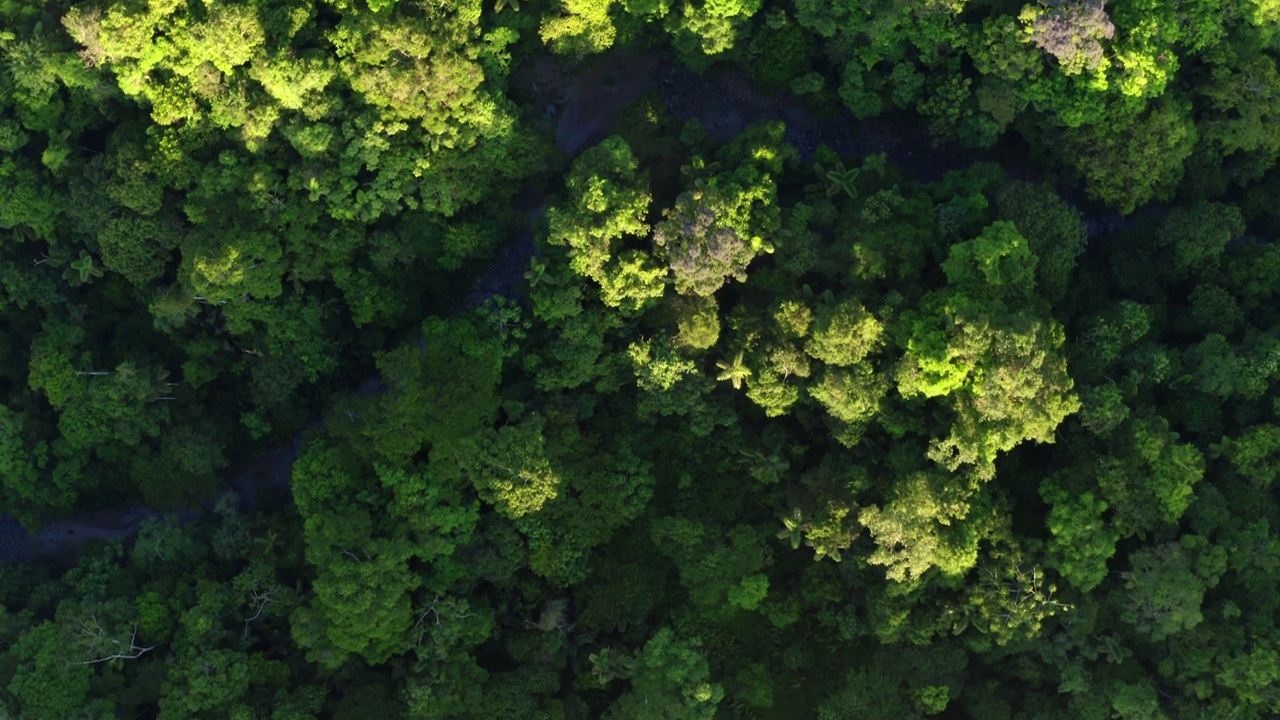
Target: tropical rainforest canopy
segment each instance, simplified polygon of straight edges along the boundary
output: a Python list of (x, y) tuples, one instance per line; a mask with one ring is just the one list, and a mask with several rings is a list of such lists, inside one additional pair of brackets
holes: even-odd
[(0, 569), (0, 717), (27, 720), (432, 720), (1264, 719), (1280, 716), (1280, 96), (1280, 0), (0, 0), (0, 509), (23, 525)]

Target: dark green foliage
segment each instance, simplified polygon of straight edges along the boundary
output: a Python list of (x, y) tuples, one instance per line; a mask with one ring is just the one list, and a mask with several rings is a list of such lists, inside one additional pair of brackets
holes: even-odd
[(1036, 283), (1042, 297), (1053, 303), (1062, 299), (1067, 293), (1078, 256), (1086, 250), (1088, 232), (1078, 211), (1065, 203), (1049, 187), (1016, 181), (997, 194), (997, 208), (1001, 217), (1014, 223), (1019, 233), (1027, 240), (1028, 248), (1038, 261)]
[(1273, 0), (1070, 0), (1023, 3), (878, 0), (370, 0), (34, 4), (0, 0), (0, 606), (0, 717), (192, 720), (474, 720), (898, 718), (1008, 719), (1271, 718), (1280, 714), (1280, 509), (1275, 495), (1280, 467), (1280, 204), (1280, 6)]

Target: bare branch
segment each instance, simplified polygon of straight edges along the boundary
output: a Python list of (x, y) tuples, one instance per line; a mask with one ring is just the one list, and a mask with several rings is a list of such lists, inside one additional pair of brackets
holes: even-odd
[(106, 644), (116, 646), (119, 650), (101, 657), (77, 663), (83, 665), (88, 665), (119, 660), (130, 660), (137, 659), (154, 649), (155, 645), (143, 647), (136, 644), (136, 628), (133, 629), (131, 637), (127, 644), (115, 639), (105, 639), (105, 633), (94, 617), (92, 626), (85, 622), (81, 622), (82, 631), (85, 636), (97, 640), (106, 640)]

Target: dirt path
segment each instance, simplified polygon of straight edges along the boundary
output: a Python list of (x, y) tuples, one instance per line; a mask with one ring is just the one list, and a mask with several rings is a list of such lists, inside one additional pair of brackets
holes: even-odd
[(601, 62), (574, 74), (565, 73), (563, 79), (548, 85), (562, 101), (558, 113), (555, 137), (556, 146), (570, 158), (608, 136), (615, 115), (621, 110), (634, 103), (655, 86), (659, 61), (655, 54), (630, 55), (615, 53), (604, 57)]

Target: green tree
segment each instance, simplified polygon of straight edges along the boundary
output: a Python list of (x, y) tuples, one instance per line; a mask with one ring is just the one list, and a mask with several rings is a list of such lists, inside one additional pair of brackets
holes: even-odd
[(1162, 712), (1156, 690), (1150, 682), (1116, 683), (1112, 692), (1111, 701), (1112, 716), (1124, 720), (1165, 720), (1168, 716)]
[(762, 356), (759, 367), (747, 380), (747, 397), (763, 409), (767, 417), (777, 417), (783, 415), (800, 399), (805, 379), (811, 375), (811, 362), (802, 349), (789, 342), (780, 342), (763, 347), (757, 357)]
[(1069, 582), (1083, 592), (1088, 592), (1099, 585), (1108, 575), (1107, 561), (1115, 555), (1120, 533), (1105, 522), (1103, 516), (1108, 507), (1107, 503), (1090, 492), (1072, 494), (1051, 479), (1041, 485), (1040, 494), (1052, 506), (1045, 524), (1053, 535), (1048, 545), (1048, 555), (1056, 570)]
[(627, 250), (619, 254), (616, 261), (606, 266), (604, 273), (599, 280), (601, 284), (600, 299), (605, 305), (618, 308), (625, 314), (636, 315), (665, 293), (667, 270), (657, 265), (651, 256), (641, 250)]
[(715, 426), (731, 422), (720, 407), (713, 404), (708, 396), (714, 385), (714, 380), (701, 374), (694, 361), (680, 354), (671, 342), (643, 340), (631, 344), (626, 350), (636, 377), (636, 384), (642, 393), (637, 406), (643, 416), (688, 416), (692, 422), (690, 429), (697, 435), (706, 436)]
[(541, 39), (558, 55), (565, 55), (576, 59), (607, 50), (613, 45), (617, 32), (609, 13), (615, 4), (613, 0), (560, 0), (558, 14), (543, 18), (540, 28)]
[(1118, 209), (1123, 214), (1129, 214), (1138, 206), (1154, 200), (1169, 200), (1183, 176), (1184, 162), (1193, 150), (1198, 134), (1185, 109), (1167, 101), (1154, 104), (1145, 112), (1136, 116), (1116, 106), (1107, 123), (1070, 128), (1063, 133), (1061, 146), (1065, 162), (1084, 177), (1087, 191), (1091, 197)]
[(493, 421), (498, 409), (498, 398), (495, 393), (503, 362), (501, 339), (481, 326), (476, 318), (447, 319), (431, 318), (422, 325), (422, 342), (411, 341), (381, 357), (378, 364), (389, 390), (378, 399), (378, 419), (364, 424), (362, 431), (379, 454), (389, 462), (399, 465), (407, 464), (422, 448), (456, 442), (471, 435)]
[(831, 367), (823, 370), (817, 381), (809, 385), (808, 393), (826, 409), (829, 415), (841, 424), (836, 435), (839, 442), (847, 447), (857, 446), (863, 431), (880, 410), (883, 400), (889, 389), (889, 381), (868, 365), (849, 369)]
[(162, 426), (169, 416), (168, 403), (156, 403), (168, 389), (153, 371), (139, 368), (131, 362), (123, 362), (113, 371), (78, 370), (74, 373), (85, 387), (84, 394), (66, 406), (60, 416), (58, 426), (63, 438), (75, 449), (90, 449), (114, 441), (135, 447), (146, 437), (154, 437), (160, 434)]
[(1178, 542), (1154, 546), (1131, 555), (1132, 569), (1122, 575), (1127, 584), (1120, 609), (1122, 619), (1136, 628), (1139, 632), (1155, 641), (1194, 627), (1203, 620), (1201, 609), (1206, 590), (1216, 585), (1225, 568), (1226, 556), (1222, 548), (1210, 546), (1204, 538), (1187, 534)]
[(409, 470), (379, 466), (376, 470), (382, 487), (391, 492), (392, 498), (385, 508), (403, 527), (414, 545), (414, 553), (422, 560), (430, 562), (453, 555), (471, 541), (479, 521), (480, 509), (477, 501), (465, 493), (443, 473), (430, 466)]
[(7, 690), (17, 703), (16, 711), (35, 717), (72, 717), (91, 704), (89, 697), (93, 672), (91, 665), (68, 656), (61, 629), (54, 622), (44, 622), (27, 631), (10, 647), (8, 654), (14, 668)]
[(1203, 478), (1205, 466), (1204, 456), (1193, 444), (1182, 442), (1179, 434), (1170, 430), (1167, 420), (1159, 417), (1130, 421), (1123, 433), (1128, 451), (1120, 457), (1103, 457), (1098, 460), (1096, 474), (1103, 497), (1115, 512), (1119, 526), (1125, 534), (1144, 533), (1161, 525), (1178, 522), (1193, 500), (1195, 486)]
[(574, 162), (565, 181), (568, 197), (563, 205), (552, 206), (546, 211), (549, 225), (548, 243), (565, 246), (570, 249), (570, 267), (577, 273), (600, 282), (605, 274), (605, 267), (616, 257), (618, 240), (630, 236), (645, 236), (649, 229), (645, 222), (650, 202), (647, 175), (638, 169), (638, 161), (627, 142), (615, 134), (581, 154)]
[(542, 420), (536, 416), (521, 423), (506, 425), (496, 431), (487, 431), (468, 443), (462, 457), (456, 459), (464, 468), (481, 499), (494, 505), (499, 513), (510, 518), (517, 518), (540, 511), (546, 503), (556, 498), (563, 486), (563, 480), (546, 451)]
[(943, 264), (949, 286), (967, 295), (978, 297), (986, 295), (998, 297), (1011, 302), (1021, 299), (1029, 299), (1035, 291), (1035, 281), (1038, 259), (1030, 250), (1028, 241), (1019, 233), (1016, 225), (1006, 221), (998, 221), (985, 228), (980, 236), (972, 240), (956, 243), (949, 248), (947, 260)]
[(1008, 313), (997, 302), (988, 309), (961, 295), (927, 298), (915, 322), (897, 378), (899, 392), (906, 396), (949, 397), (955, 417), (948, 437), (936, 440), (929, 452), (934, 459), (953, 470), (963, 464), (984, 465), (1028, 439), (1051, 444), (1060, 421), (1080, 408), (1061, 350), (1066, 338), (1063, 329), (1054, 321), (1041, 321), (1024, 312)]
[(1251, 427), (1236, 439), (1224, 438), (1220, 444), (1221, 451), (1230, 461), (1233, 467), (1256, 486), (1262, 488), (1270, 487), (1280, 473), (1280, 426), (1269, 425)]
[[(1280, 134), (1275, 131), (1275, 120), (1280, 113), (1280, 98), (1275, 91), (1280, 88), (1280, 77), (1273, 59), (1267, 55), (1242, 52), (1230, 43), (1221, 43), (1210, 52), (1213, 61), (1211, 81), (1203, 83), (1196, 90), (1207, 100), (1210, 107), (1200, 125), (1203, 130), (1203, 142), (1212, 147), (1214, 159), (1221, 155), (1228, 168), (1232, 159), (1240, 161), (1251, 155), (1255, 158), (1274, 158), (1280, 150)], [(1237, 182), (1251, 179), (1262, 172), (1256, 161), (1243, 163), (1248, 170), (1237, 171), (1234, 178)]]
[(1084, 251), (1088, 236), (1088, 231), (1079, 212), (1065, 202), (1048, 186), (1022, 182), (1015, 182), (1008, 185), (997, 194), (996, 205), (1001, 218), (1014, 223), (1019, 234), (1026, 239), (1030, 250), (1037, 259), (1036, 287), (1051, 304), (1060, 301), (1067, 293), (1078, 256)]
[(673, 12), (666, 13), (666, 29), (673, 35), (672, 44), (686, 59), (695, 63), (702, 61), (702, 56), (720, 55), (734, 47), (740, 34), (745, 32), (748, 21), (763, 6), (763, 0), (730, 0), (726, 2), (715, 2), (703, 0), (679, 0), (671, 3)]
[(1057, 590), (1045, 571), (1029, 562), (1018, 549), (996, 552), (989, 561), (979, 563), (977, 581), (970, 584), (967, 600), (967, 622), (986, 636), (975, 644), (980, 648), (989, 647), (988, 640), (1000, 645), (1031, 639), (1041, 634), (1043, 626), (1053, 617), (1070, 612), (1072, 607), (1054, 598)]
[(410, 593), (421, 585), (422, 579), (410, 571), (408, 563), (414, 546), (400, 539), (371, 536), (373, 522), (367, 510), (360, 508), (335, 508), (338, 514), (315, 515), (307, 519), (307, 559), (317, 568), (317, 576), (312, 586), (314, 597), (308, 604), (295, 610), (291, 618), (293, 637), (299, 646), (306, 649), (310, 660), (330, 668), (339, 667), (354, 653), (372, 664), (383, 663), (393, 656), (408, 651), (406, 637), (414, 621)]
[(229, 712), (248, 690), (251, 681), (248, 657), (245, 653), (221, 648), (200, 652), (188, 652), (171, 670), (160, 703), (160, 718), (166, 720), (187, 717), (196, 717), (209, 712)]
[(944, 575), (954, 577), (962, 576), (976, 564), (980, 536), (967, 524), (962, 522), (970, 513), (970, 502), (964, 488), (949, 484), (945, 476), (917, 472), (896, 484), (892, 496), (883, 508), (873, 505), (860, 511), (858, 519), (875, 540), (876, 548), (867, 560), (871, 563), (885, 567), (888, 579), (901, 583), (910, 583), (918, 580), (931, 569), (936, 568)]
[(39, 438), (38, 432), (26, 415), (0, 405), (0, 488), (10, 512), (21, 515), (21, 519), (29, 525), (34, 525), (39, 513), (48, 509), (69, 507), (77, 496), (76, 488), (64, 484), (69, 478), (45, 472), (50, 462), (50, 450), (47, 442)]
[(873, 351), (881, 345), (884, 325), (857, 302), (845, 301), (832, 306), (821, 306), (815, 314), (814, 322), (805, 346), (806, 352), (817, 360), (832, 366), (850, 366), (859, 364)]
[(677, 315), (677, 334), (674, 341), (679, 345), (694, 350), (706, 350), (715, 345), (720, 335), (721, 326), (718, 306), (713, 297), (690, 296), (675, 299), (674, 304)]
[(102, 229), (97, 238), (106, 269), (120, 273), (136, 285), (143, 286), (165, 274), (170, 252), (178, 243), (179, 235), (171, 228), (167, 228), (154, 218), (135, 217), (131, 218), (112, 218)]
[(1216, 270), (1228, 242), (1243, 233), (1245, 225), (1239, 209), (1233, 206), (1211, 202), (1201, 202), (1192, 206), (1180, 207), (1171, 211), (1162, 224), (1157, 238), (1162, 247), (1172, 251), (1175, 269), (1179, 275), (1204, 275)]
[(724, 696), (723, 686), (711, 681), (711, 672), (698, 640), (681, 638), (668, 628), (661, 628), (635, 657), (630, 680), (630, 689), (615, 701), (605, 717), (643, 720), (660, 718), (672, 720), (711, 720)]
[(768, 579), (762, 572), (771, 562), (771, 555), (758, 532), (749, 526), (738, 525), (729, 530), (724, 538), (712, 537), (705, 525), (680, 517), (671, 517), (655, 522), (650, 533), (658, 549), (673, 559), (680, 573), (681, 583), (689, 593), (692, 602), (710, 612), (729, 607), (754, 611), (767, 593)]
[(863, 714), (879, 717), (897, 717), (914, 720), (943, 712), (960, 693), (966, 668), (965, 654), (956, 648), (939, 645), (929, 648), (878, 648), (872, 653), (865, 653), (866, 667), (845, 672), (836, 687), (818, 707), (815, 717), (825, 720), (838, 720)]
[(1273, 712), (1280, 702), (1275, 689), (1280, 679), (1280, 653), (1274, 639), (1258, 638), (1252, 643), (1253, 647), (1249, 652), (1236, 655), (1222, 662), (1221, 669), (1216, 678), (1218, 684), (1231, 690), (1245, 706)]

